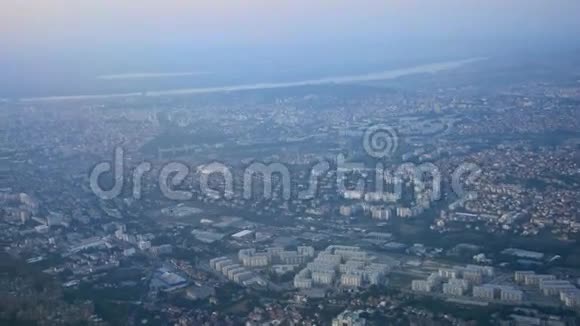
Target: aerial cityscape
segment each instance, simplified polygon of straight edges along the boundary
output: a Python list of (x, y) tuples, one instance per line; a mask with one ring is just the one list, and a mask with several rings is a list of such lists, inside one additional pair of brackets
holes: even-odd
[[(0, 99), (0, 325), (296, 325), (347, 326), (378, 325), (580, 325), (580, 48), (571, 46), (546, 50), (443, 54), (386, 64), (375, 62), (365, 68), (259, 79), (269, 65), (250, 77), (232, 77), (226, 82), (209, 72), (190, 69), (141, 72), (125, 69), (95, 75), (91, 85), (80, 79), (68, 92), (60, 91), (65, 79), (53, 74), (55, 88), (41, 85), (44, 76), (17, 93), (4, 86)], [(198, 78), (216, 78), (207, 84), (189, 82)], [(12, 67), (0, 60), (9, 77)]]

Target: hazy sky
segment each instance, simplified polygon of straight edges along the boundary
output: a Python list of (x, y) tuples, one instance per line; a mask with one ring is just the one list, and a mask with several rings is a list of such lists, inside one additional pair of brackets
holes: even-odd
[(580, 1), (576, 0), (348, 0), (55, 0), (1, 0), (0, 5), (0, 44), (11, 47), (89, 47), (122, 44), (144, 45), (197, 43), (202, 45), (275, 44), (285, 43), (304, 44), (323, 41), (332, 42), (380, 38), (388, 40), (410, 39), (415, 40), (462, 40), (470, 38), (487, 42), (496, 37), (559, 37), (580, 30)]
[(519, 48), (549, 42), (562, 44), (580, 42), (580, 0), (209, 0), (0, 0), (0, 72), (8, 70), (8, 74), (15, 75), (22, 69), (34, 70), (40, 67), (55, 67), (58, 60), (65, 66), (76, 64), (85, 67), (105, 66), (116, 61), (116, 68), (107, 67), (106, 72), (113, 73), (135, 70), (117, 68), (131, 64), (157, 62), (213, 61), (217, 67), (245, 60), (257, 62), (277, 61), (284, 62), (293, 60), (298, 63), (333, 62), (337, 64), (366, 58), (376, 61), (388, 56), (405, 58), (440, 53), (450, 54), (483, 48)]

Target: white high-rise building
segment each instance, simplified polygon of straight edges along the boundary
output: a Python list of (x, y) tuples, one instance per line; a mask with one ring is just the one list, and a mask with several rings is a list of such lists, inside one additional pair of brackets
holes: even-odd
[(505, 301), (518, 302), (522, 301), (523, 299), (523, 291), (515, 289), (506, 288), (502, 288), (501, 291), (501, 300)]
[(331, 272), (313, 272), (312, 275), (312, 279), (314, 284), (318, 284), (329, 285), (333, 283), (335, 278), (335, 272), (333, 271)]
[(412, 283), (412, 290), (418, 292), (431, 292), (432, 288), (433, 288), (431, 284), (427, 281), (423, 280), (413, 280)]
[(347, 274), (343, 274), (341, 277), (341, 285), (347, 287), (360, 287), (362, 284), (362, 277), (361, 275)]
[(301, 255), (303, 255), (309, 257), (314, 257), (315, 253), (315, 249), (313, 247), (309, 246), (300, 246), (297, 248), (297, 252)]
[(495, 298), (496, 289), (492, 286), (488, 286), (484, 285), (485, 286), (477, 286), (473, 287), (473, 297), (488, 300), (494, 300)]
[(264, 267), (269, 265), (270, 263), (270, 257), (266, 254), (257, 254), (253, 256), (247, 256), (242, 258), (242, 262), (244, 266), (249, 267)]

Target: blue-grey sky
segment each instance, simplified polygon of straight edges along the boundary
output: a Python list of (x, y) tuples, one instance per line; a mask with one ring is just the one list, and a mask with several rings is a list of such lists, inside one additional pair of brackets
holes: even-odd
[(573, 0), (278, 0), (29, 0), (3, 0), (0, 6), (0, 43), (13, 48), (94, 47), (124, 44), (129, 45), (196, 44), (200, 46), (227, 45), (253, 45), (306, 44), (314, 42), (341, 42), (382, 39), (386, 41), (456, 41), (475, 40), (489, 42), (496, 38), (503, 39), (578, 36), (580, 28), (580, 1)]
[[(5, 76), (18, 76), (25, 72), (47, 71), (50, 75), (64, 67), (78, 75), (90, 69), (110, 73), (159, 71), (168, 63), (186, 71), (223, 69), (242, 64), (271, 66), (286, 65), (280, 69), (293, 69), (299, 65), (347, 65), (358, 60), (376, 63), (386, 60), (417, 58), (428, 62), (430, 56), (452, 56), (485, 55), (485, 50), (539, 49), (580, 43), (580, 1), (576, 0), (1, 0), (0, 5), (0, 72)], [(190, 66), (195, 61), (200, 67)]]

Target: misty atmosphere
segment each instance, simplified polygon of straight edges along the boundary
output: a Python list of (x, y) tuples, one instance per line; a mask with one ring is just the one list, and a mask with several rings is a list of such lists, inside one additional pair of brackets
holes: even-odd
[(580, 326), (580, 3), (576, 0), (403, 1), (399, 0), (207, 0), (31, 1), (3, 0), (0, 7), (0, 325), (115, 325), (244, 326), (521, 325)]

